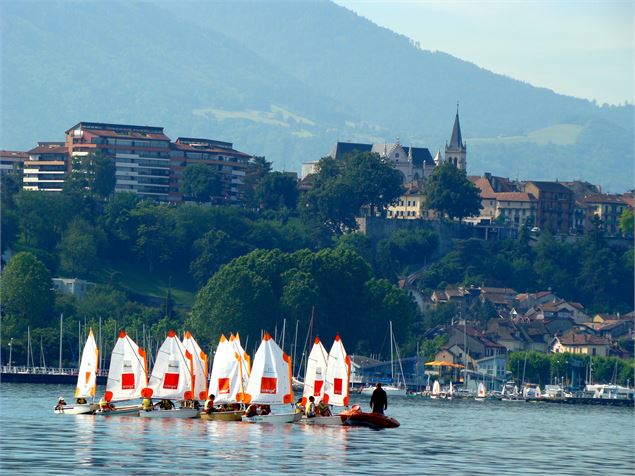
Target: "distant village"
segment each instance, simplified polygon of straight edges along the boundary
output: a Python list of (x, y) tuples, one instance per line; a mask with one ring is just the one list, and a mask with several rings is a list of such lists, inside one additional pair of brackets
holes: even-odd
[[(612, 315), (587, 313), (581, 303), (564, 301), (549, 290), (525, 295), (508, 288), (476, 287), (450, 287), (435, 291), (429, 296), (413, 295), (418, 292), (403, 279), (400, 284), (412, 294), (422, 311), (446, 303), (455, 303), (457, 311), (456, 322), (428, 330), (424, 338), (446, 335), (447, 341), (435, 356), (436, 360), (465, 366), (469, 372), (502, 384), (507, 379), (506, 360), (509, 351), (531, 351), (629, 358), (633, 354), (634, 314)], [(65, 131), (64, 142), (39, 142), (29, 151), (0, 151), (0, 170), (1, 174), (19, 174), (23, 189), (53, 193), (62, 191), (75, 159), (95, 152), (112, 159), (115, 164), (115, 192), (130, 192), (151, 200), (176, 204), (186, 201), (180, 186), (183, 170), (190, 164), (207, 164), (222, 175), (221, 194), (208, 198), (215, 205), (242, 206), (245, 192), (245, 176), (254, 155), (236, 150), (231, 142), (212, 139), (180, 137), (173, 141), (158, 127), (87, 122), (80, 122)], [(633, 190), (619, 195), (603, 193), (599, 187), (586, 182), (515, 180), (486, 174), (467, 177), (479, 188), (482, 207), (479, 215), (463, 219), (463, 225), (479, 231), (474, 235), (487, 239), (514, 237), (522, 227), (530, 230), (534, 236), (546, 231), (563, 239), (576, 239), (591, 230), (602, 230), (607, 238), (633, 240), (619, 230), (619, 218), (625, 210), (635, 209)], [(371, 222), (393, 223), (392, 230), (419, 222), (439, 221), (437, 213), (426, 209), (424, 190), (426, 180), (441, 163), (449, 163), (464, 171), (467, 166), (467, 144), (463, 141), (458, 111), (443, 156), (439, 150), (433, 156), (429, 149), (404, 145), (399, 142), (372, 144), (337, 142), (327, 155), (337, 160), (353, 152), (372, 152), (402, 173), (404, 194), (378, 216), (365, 216), (360, 211), (359, 232), (370, 233)], [(382, 363), (365, 357), (353, 356), (353, 381), (374, 378), (381, 374)], [(295, 175), (300, 192), (310, 190), (319, 161), (303, 163), (300, 176)], [(90, 284), (76, 279), (56, 278), (55, 283), (59, 291), (77, 295)], [(497, 317), (486, 322), (474, 320), (471, 314), (476, 305), (487, 302), (495, 308)], [(411, 368), (411, 379), (422, 377), (424, 370)]]

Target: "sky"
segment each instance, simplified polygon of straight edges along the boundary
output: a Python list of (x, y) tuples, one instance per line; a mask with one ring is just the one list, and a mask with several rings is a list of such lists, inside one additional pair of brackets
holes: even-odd
[(417, 41), (422, 49), (445, 52), (489, 70), (567, 95), (595, 100), (599, 103), (620, 104), (634, 101), (634, 0), (579, 1), (553, 0), (462, 1), (456, 0), (333, 0), (339, 4), (380, 25)]

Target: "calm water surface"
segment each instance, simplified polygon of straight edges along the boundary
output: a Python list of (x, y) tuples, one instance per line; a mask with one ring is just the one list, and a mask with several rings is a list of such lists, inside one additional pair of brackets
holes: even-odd
[[(520, 403), (424, 400), (419, 397), (389, 399), (389, 413), (401, 422), (401, 428), (381, 431), (360, 428), (289, 425), (277, 426), (195, 420), (154, 420), (131, 417), (101, 418), (90, 416), (55, 415), (51, 409), (62, 394), (70, 401), (75, 387), (52, 385), (2, 384), (0, 388), (0, 474), (124, 474), (147, 475), (174, 474), (194, 475), (213, 474), (442, 474), (635, 475), (635, 412), (629, 408), (619, 408)], [(352, 399), (367, 406), (367, 398)]]

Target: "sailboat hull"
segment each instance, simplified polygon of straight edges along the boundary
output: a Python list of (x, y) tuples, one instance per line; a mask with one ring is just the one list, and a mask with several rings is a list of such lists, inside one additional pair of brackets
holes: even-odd
[(172, 418), (185, 419), (196, 418), (199, 414), (197, 409), (191, 408), (177, 408), (179, 409), (164, 410), (142, 411), (139, 414), (140, 417), (145, 418)]
[(98, 409), (95, 413), (95, 415), (100, 416), (108, 417), (115, 416), (138, 416), (140, 409), (140, 405), (132, 405), (128, 406), (117, 407), (113, 409), (105, 410)]
[(302, 416), (302, 413), (280, 413), (278, 414), (261, 415), (251, 416), (253, 417), (242, 416), (242, 421), (250, 423), (265, 423), (274, 424), (293, 423), (301, 420)]
[(209, 414), (203, 413), (200, 414), (200, 418), (203, 420), (212, 421), (241, 421), (241, 419), (244, 414), (244, 410), (239, 410), (237, 411), (232, 411), (214, 412)]
[(98, 406), (94, 404), (72, 404), (74, 405), (65, 406), (59, 409), (54, 409), (55, 414), (89, 414), (94, 413)]
[(393, 428), (399, 427), (400, 423), (396, 419), (377, 413), (370, 413), (362, 412), (355, 409), (343, 412), (339, 415), (343, 420), (343, 425), (354, 426), (366, 426), (374, 429)]

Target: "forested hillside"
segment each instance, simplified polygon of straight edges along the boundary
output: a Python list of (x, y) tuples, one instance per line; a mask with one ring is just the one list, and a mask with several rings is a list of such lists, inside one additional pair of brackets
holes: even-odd
[[(618, 192), (632, 186), (633, 107), (599, 107), (588, 101), (564, 96), (495, 74), (441, 52), (431, 52), (413, 45), (408, 39), (380, 27), (331, 2), (126, 2), (6, 1), (1, 3), (2, 103), (1, 148), (28, 149), (38, 140), (61, 140), (64, 129), (81, 120), (163, 125), (169, 136), (201, 136), (233, 141), (239, 150), (269, 157), (278, 169), (299, 170), (299, 163), (324, 156), (336, 140), (392, 142), (398, 135), (403, 143), (442, 149), (450, 133), (456, 101), (460, 100), (464, 136), (468, 143), (468, 166), (471, 173), (491, 172), (502, 175), (539, 179), (586, 179)], [(579, 133), (564, 145), (559, 139), (537, 140), (533, 132), (564, 124), (578, 127)], [(180, 41), (168, 40), (167, 30)]]

